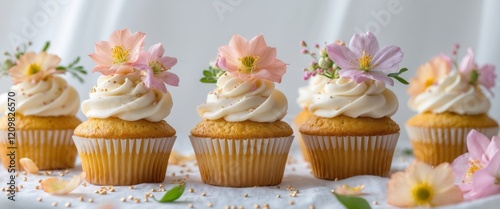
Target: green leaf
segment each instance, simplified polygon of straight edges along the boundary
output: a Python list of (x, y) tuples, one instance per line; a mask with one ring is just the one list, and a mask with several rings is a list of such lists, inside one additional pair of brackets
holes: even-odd
[(50, 46), (50, 43), (51, 42), (47, 41), (44, 46), (42, 50), (42, 52), (43, 52), (47, 51)]
[(67, 68), (63, 66), (59, 66), (55, 69), (57, 70), (61, 70), (65, 71), (66, 69)]
[(348, 209), (371, 209), (370, 205), (368, 203), (365, 199), (355, 196), (342, 195), (335, 193), (333, 193), (342, 204)]
[(395, 76), (394, 78), (403, 84), (408, 85), (409, 83), (409, 82), (402, 78), (398, 76)]
[(205, 83), (216, 83), (217, 81), (215, 78), (211, 77), (204, 77), (200, 79), (200, 82)]
[(171, 189), (165, 193), (163, 197), (159, 200), (156, 200), (157, 199), (153, 197), (156, 201), (161, 203), (165, 203), (172, 202), (176, 200), (181, 197), (184, 191), (185, 187), (185, 185), (183, 184), (179, 184)]
[(205, 77), (209, 77), (214, 76), (210, 70), (203, 70), (203, 74)]

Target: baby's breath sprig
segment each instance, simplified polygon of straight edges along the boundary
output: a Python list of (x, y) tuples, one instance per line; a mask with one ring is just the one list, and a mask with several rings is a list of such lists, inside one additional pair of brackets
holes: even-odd
[(200, 79), (200, 82), (205, 83), (216, 83), (219, 77), (220, 77), (226, 72), (220, 68), (217, 64), (217, 59), (210, 64), (210, 65), (208, 69), (203, 70), (203, 76), (205, 76)]
[(328, 55), (325, 47), (320, 47), (319, 44), (315, 44), (314, 47), (319, 53), (311, 52), (306, 42), (301, 40), (300, 44), (302, 48), (302, 54), (306, 54), (310, 55), (313, 60), (309, 66), (309, 67), (303, 69), (304, 73), (303, 80), (308, 80), (312, 76), (321, 75), (331, 79), (339, 78), (338, 71), (340, 68), (330, 59)]

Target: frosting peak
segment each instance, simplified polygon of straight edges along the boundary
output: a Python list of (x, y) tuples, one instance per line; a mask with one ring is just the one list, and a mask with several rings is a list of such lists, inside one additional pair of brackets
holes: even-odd
[(451, 112), (459, 114), (474, 115), (485, 113), (489, 110), (491, 104), (488, 98), (483, 93), (479, 86), (475, 85), (470, 85), (468, 81), (456, 71), (454, 71), (441, 79), (434, 85), (429, 87), (423, 92), (409, 99), (409, 107), (419, 112), (419, 113), (426, 112), (438, 113)]
[[(79, 102), (79, 98), (78, 94), (74, 88), (68, 85), (68, 83), (62, 78), (58, 76), (49, 76), (44, 79), (37, 82), (25, 81), (12, 86), (10, 89), (16, 93), (14, 98), (16, 101), (16, 111), (20, 114), (28, 116), (40, 116), (44, 117), (61, 116), (68, 116), (75, 115), (78, 110)], [(1, 104), (7, 104), (7, 93), (3, 93), (0, 97)], [(0, 108), (0, 112), (7, 113), (6, 105), (2, 105)]]
[(311, 104), (313, 100), (313, 95), (318, 93), (322, 90), (324, 86), (330, 79), (324, 76), (318, 75), (319, 76), (314, 76), (310, 78), (307, 86), (300, 87), (298, 91), (299, 92), (299, 96), (297, 100), (297, 102), (302, 109), (307, 109)]
[(320, 93), (314, 95), (314, 99), (309, 109), (314, 115), (327, 118), (337, 117), (335, 116), (343, 115), (354, 118), (361, 117), (369, 117), (373, 118), (390, 117), (397, 111), (398, 106), (398, 102), (397, 98), (393, 92), (385, 87), (385, 83), (381, 81), (371, 80), (359, 83), (347, 78), (331, 79), (324, 87)]
[(286, 114), (288, 106), (286, 97), (283, 93), (275, 89), (274, 83), (268, 80), (260, 79), (243, 80), (237, 77), (229, 75), (227, 73), (218, 78), (216, 89), (208, 94), (206, 103), (198, 106), (197, 110), (199, 115), (203, 118), (211, 120), (215, 120), (223, 118), (227, 121), (232, 122), (243, 121), (248, 120), (258, 122), (273, 122), (282, 119)]
[(147, 88), (141, 80), (141, 75), (137, 73), (123, 75), (119, 74), (98, 77), (97, 84), (90, 93), (89, 99), (82, 102), (81, 108), (84, 114), (89, 118), (101, 118), (116, 117), (123, 120), (132, 121), (143, 119), (154, 122), (160, 121), (169, 115), (173, 104), (171, 96), (168, 92), (164, 93), (158, 90)]

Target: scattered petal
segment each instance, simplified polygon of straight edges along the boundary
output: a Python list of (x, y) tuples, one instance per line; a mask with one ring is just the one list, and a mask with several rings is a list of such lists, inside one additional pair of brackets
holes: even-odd
[(343, 195), (357, 195), (362, 194), (362, 190), (366, 187), (363, 184), (352, 187), (344, 184), (343, 185), (337, 186), (335, 190), (335, 193)]
[(39, 173), (39, 169), (35, 163), (29, 158), (21, 158), (19, 162), (23, 169), (24, 170), (31, 174), (37, 174)]
[(79, 186), (82, 180), (83, 179), (81, 178), (86, 176), (85, 172), (81, 172), (83, 173), (79, 175), (74, 175), (71, 181), (62, 180), (54, 177), (48, 178), (42, 181), (41, 184), (42, 189), (46, 192), (50, 194), (57, 195), (61, 195), (68, 194)]

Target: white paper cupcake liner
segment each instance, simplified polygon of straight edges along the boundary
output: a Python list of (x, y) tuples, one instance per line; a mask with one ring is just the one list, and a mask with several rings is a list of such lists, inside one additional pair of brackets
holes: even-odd
[(189, 136), (194, 149), (196, 156), (202, 180), (205, 183), (218, 186), (239, 187), (264, 186), (279, 184), (282, 180), (289, 150), (294, 137), (265, 138), (259, 139), (215, 139)]
[(73, 136), (74, 141), (81, 159), (83, 171), (87, 173), (87, 181), (93, 184), (100, 185), (130, 185), (144, 183), (156, 183), (164, 181), (169, 158), (176, 136), (171, 137), (159, 138), (131, 139), (103, 139), (85, 138)]
[(62, 130), (17, 130), (15, 133), (15, 140), (14, 145), (9, 144), (8, 131), (4, 130), (0, 130), (0, 153), (2, 157), (2, 163), (6, 168), (10, 163), (10, 159), (4, 157), (11, 151), (7, 147), (16, 146), (16, 164), (18, 169), (20, 169), (19, 159), (24, 158), (30, 158), (37, 165), (40, 170), (50, 170), (72, 168), (74, 165), (77, 153), (76, 148), (73, 142), (72, 137), (74, 129), (64, 129)]
[(433, 128), (409, 126), (407, 124), (406, 129), (414, 150), (414, 154), (416, 159), (431, 165), (439, 165), (440, 163), (447, 162), (451, 163), (458, 156), (467, 152), (467, 148), (466, 141), (468, 133), (473, 129), (484, 134), (489, 138), (498, 134), (499, 127), (489, 128)]
[(394, 134), (373, 136), (320, 136), (301, 134), (304, 141), (310, 157), (313, 174), (316, 178), (332, 180), (347, 178), (358, 175), (369, 175), (388, 176), (394, 152), (399, 135), (399, 133)]

